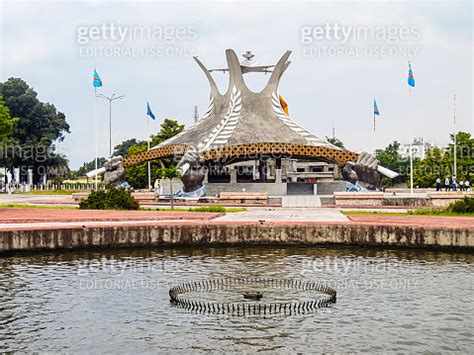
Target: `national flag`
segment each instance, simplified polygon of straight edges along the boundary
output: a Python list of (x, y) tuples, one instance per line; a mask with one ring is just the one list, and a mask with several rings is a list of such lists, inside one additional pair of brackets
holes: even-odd
[(101, 79), (96, 70), (97, 69), (94, 69), (93, 80), (93, 86), (96, 88), (103, 86), (102, 80)]
[(280, 96), (279, 97), (280, 104), (286, 116), (289, 116), (288, 104), (286, 102), (283, 98), (284, 97)]
[(156, 119), (156, 118), (152, 111), (148, 102), (147, 103), (147, 115), (154, 120)]
[(380, 114), (375, 98), (374, 99), (374, 115), (375, 115), (379, 116)]
[(410, 87), (415, 87), (415, 81), (412, 69), (411, 64), (412, 63), (408, 62), (409, 66), (408, 77), (408, 85), (412, 86)]

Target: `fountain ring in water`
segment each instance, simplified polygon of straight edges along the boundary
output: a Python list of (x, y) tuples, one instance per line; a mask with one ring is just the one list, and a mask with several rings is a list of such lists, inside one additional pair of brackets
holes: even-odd
[[(179, 285), (171, 288), (169, 292), (171, 303), (180, 308), (198, 313), (230, 315), (235, 316), (258, 315), (268, 315), (281, 314), (285, 315), (315, 313), (318, 308), (328, 307), (331, 303), (335, 303), (337, 292), (332, 288), (315, 282), (302, 280), (286, 279), (246, 278), (241, 278), (237, 279), (216, 279), (196, 281)], [(203, 292), (231, 291), (244, 287), (256, 287), (285, 290), (302, 291), (313, 293), (323, 294), (323, 296), (314, 299), (302, 301), (291, 301), (285, 302), (277, 301), (268, 303), (259, 301), (261, 297), (256, 297), (252, 299), (256, 302), (226, 302), (222, 301), (211, 302), (191, 299), (184, 297), (185, 294)], [(245, 292), (239, 291), (235, 291), (243, 294), (250, 292), (263, 295), (258, 291), (246, 291)]]

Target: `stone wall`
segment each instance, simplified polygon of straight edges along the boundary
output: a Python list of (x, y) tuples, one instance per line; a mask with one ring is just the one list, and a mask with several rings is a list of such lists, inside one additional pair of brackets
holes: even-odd
[(465, 196), (474, 197), (474, 194), (471, 192), (464, 192), (466, 193), (458, 192), (431, 192), (427, 194), (427, 196), (430, 201), (430, 205), (434, 207), (445, 207), (450, 204), (456, 201), (457, 200), (463, 199)]
[(245, 192), (267, 192), (268, 196), (282, 196), (287, 194), (287, 190), (286, 183), (209, 183), (205, 185), (206, 187), (206, 194), (209, 196), (217, 196), (221, 192), (243, 192), (245, 188)]
[[(205, 183), (206, 191), (206, 196), (217, 196), (221, 192), (267, 192), (269, 196), (283, 196), (287, 194), (287, 190), (286, 183)], [(176, 191), (182, 188), (182, 183), (178, 180), (173, 181), (173, 191)], [(169, 182), (165, 182), (163, 185), (163, 193), (170, 193)]]
[(463, 193), (459, 192), (433, 192), (426, 194), (418, 194), (413, 197), (405, 195), (396, 195), (379, 192), (334, 192), (335, 205), (340, 206), (374, 206), (378, 207), (389, 206), (412, 207), (445, 207), (454, 201), (462, 199), (466, 196), (474, 196), (472, 192)]
[(335, 205), (338, 206), (362, 206), (360, 207), (367, 206), (383, 206), (384, 194), (380, 192), (374, 192), (370, 193), (360, 192), (355, 193), (349, 192), (334, 192)]
[[(244, 188), (246, 192), (267, 192), (269, 196), (283, 196), (287, 195), (287, 183), (256, 183), (250, 182), (248, 183), (206, 183), (205, 185), (207, 193), (207, 196), (216, 196), (221, 192), (242, 192)], [(335, 182), (324, 182), (315, 184), (313, 191), (319, 195), (331, 195), (336, 191), (345, 191), (345, 182), (341, 181)], [(180, 180), (173, 180), (173, 191), (176, 191), (182, 188), (182, 184)], [(170, 185), (168, 180), (163, 183), (163, 193), (168, 194), (170, 191)]]
[(318, 182), (317, 185), (317, 194), (320, 195), (332, 195), (336, 192), (342, 192), (346, 191), (346, 185), (345, 181), (334, 181), (332, 182)]
[(474, 230), (467, 228), (433, 228), (406, 226), (342, 224), (226, 224), (211, 223), (207, 224), (179, 224), (163, 225), (60, 228), (30, 230), (0, 231), (0, 253), (16, 251), (84, 248), (93, 247), (156, 246), (183, 245), (248, 245), (252, 244), (267, 245), (326, 245), (330, 244), (341, 245), (418, 247), (427, 248), (458, 248), (474, 250)]
[(390, 196), (384, 196), (383, 202), (383, 206), (395, 206), (404, 207), (408, 206), (413, 207), (429, 207), (431, 206), (431, 202), (429, 198), (423, 197), (408, 197), (394, 196), (388, 195)]

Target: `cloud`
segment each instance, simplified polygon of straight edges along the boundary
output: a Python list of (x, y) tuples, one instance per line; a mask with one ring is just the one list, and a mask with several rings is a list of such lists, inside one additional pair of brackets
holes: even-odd
[[(293, 118), (319, 136), (330, 135), (334, 124), (338, 136), (352, 149), (371, 149), (371, 108), (373, 96), (377, 96), (381, 115), (378, 125), (378, 144), (382, 147), (394, 139), (407, 143), (409, 120), (415, 120), (415, 134), (440, 143), (447, 143), (452, 107), (452, 93), (458, 94), (459, 129), (472, 130), (472, 4), (468, 2), (418, 2), (408, 5), (404, 2), (258, 2), (233, 3), (147, 2), (11, 2), (2, 2), (1, 80), (19, 75), (37, 90), (41, 99), (53, 102), (58, 109), (65, 112), (72, 131), (64, 143), (73, 168), (94, 157), (93, 90), (91, 83), (92, 70), (97, 67), (105, 83), (100, 92), (123, 94), (127, 97), (113, 106), (114, 144), (131, 137), (146, 138), (146, 101), (150, 100), (159, 119), (152, 123), (152, 130), (158, 130), (160, 120), (170, 117), (187, 124), (191, 124), (194, 105), (198, 105), (201, 113), (206, 109), (209, 95), (208, 82), (189, 54), (182, 56), (80, 56), (80, 46), (77, 42), (77, 29), (81, 26), (98, 26), (111, 23), (124, 26), (183, 26), (196, 28), (197, 39), (177, 42), (170, 47), (192, 50), (209, 68), (226, 66), (224, 49), (232, 47), (239, 53), (252, 49), (261, 65), (274, 63), (288, 49), (293, 49), (292, 64), (282, 79), (280, 90), (287, 100)], [(422, 38), (409, 44), (421, 50), (412, 60), (417, 81), (412, 106), (408, 106), (406, 78), (408, 57), (396, 56), (304, 56), (300, 35), (302, 27), (337, 23), (345, 27), (408, 26), (421, 28)], [(100, 101), (98, 107), (100, 138), (99, 146), (100, 156), (108, 153), (108, 105)], [(114, 48), (166, 47), (161, 41), (129, 41), (126, 46)], [(254, 75), (246, 77), (251, 88), (260, 88), (269, 77), (258, 78)], [(380, 42), (352, 41), (350, 45), (367, 50)], [(227, 84), (227, 76), (216, 72), (216, 79), (223, 89)], [(98, 41), (94, 45), (111, 45), (106, 41)], [(406, 43), (400, 43), (395, 48), (402, 48)]]

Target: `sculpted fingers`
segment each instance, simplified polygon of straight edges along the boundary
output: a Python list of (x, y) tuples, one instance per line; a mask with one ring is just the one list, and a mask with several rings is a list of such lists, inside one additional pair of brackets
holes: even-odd
[(197, 152), (189, 150), (183, 156), (178, 164), (178, 167), (182, 166), (186, 164), (192, 164), (198, 159)]
[(378, 161), (375, 155), (367, 152), (361, 152), (357, 160), (357, 165), (365, 166), (373, 169), (377, 169), (378, 163)]
[(369, 157), (369, 153), (368, 153), (364, 151), (362, 152), (361, 152), (357, 160), (356, 164), (361, 165), (366, 165), (366, 161), (367, 161)]
[(378, 161), (375, 155), (371, 154), (370, 155), (366, 163), (367, 166), (372, 169), (377, 169)]

